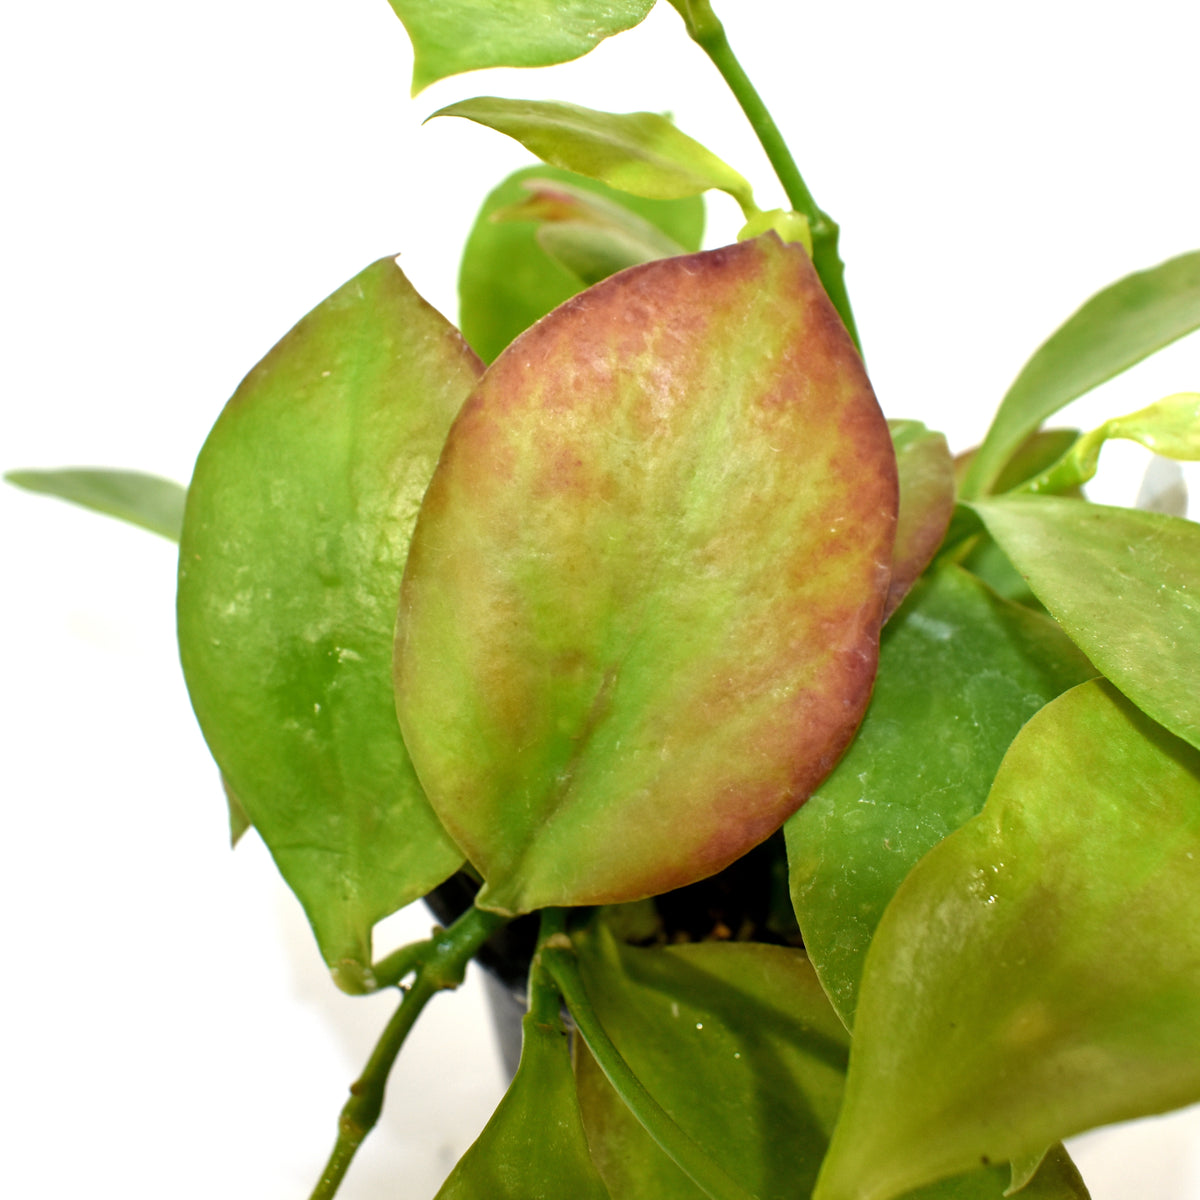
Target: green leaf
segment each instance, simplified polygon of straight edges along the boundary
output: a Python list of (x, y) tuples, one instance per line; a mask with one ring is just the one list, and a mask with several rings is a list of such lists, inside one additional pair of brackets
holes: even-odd
[(1013, 495), (973, 503), (988, 530), (1040, 600), (1097, 667), (1150, 716), (1193, 745), (1200, 746), (1200, 568), (1200, 524), (1161, 514), (1101, 506), (1071, 499)]
[(186, 493), (180, 484), (143, 472), (95, 468), (66, 468), (58, 470), (22, 470), (7, 472), (4, 477), (8, 482), (29, 491), (53, 496), (136, 525), (175, 541), (179, 541)]
[[(1010, 1184), (1013, 1172), (1006, 1166), (989, 1166), (935, 1182), (904, 1194), (904, 1200), (1000, 1200), (1013, 1194)], [(1040, 1155), (1036, 1171), (1019, 1193), (1021, 1200), (1089, 1200), (1089, 1193), (1064, 1147), (1057, 1145)]]
[(640, 24), (652, 7), (654, 0), (388, 0), (405, 27), (414, 47), (413, 96), (437, 80), (459, 73), (490, 67), (536, 67), (569, 61), (585, 55), (603, 39)]
[(725, 249), (633, 267), (561, 307), (520, 338), (490, 369), (454, 426), (422, 507), (405, 576), (397, 632), (397, 706), (406, 741), (432, 804), (486, 881), (478, 904), (509, 913), (545, 906), (626, 901), (678, 887), (718, 871), (773, 832), (830, 769), (857, 725), (873, 679), (879, 623), (890, 572), (896, 487), (890, 438), (860, 364), (803, 250), (770, 236)]
[(1037, 350), (1006, 394), (984, 441), (970, 464), (962, 489), (965, 498), (974, 498), (988, 491), (1011, 454), (1045, 419), (1072, 401), (1171, 342), (1200, 327), (1200, 250), (1168, 261), (1152, 269), (1127, 276), (1091, 298)]
[[(957, 561), (1004, 597), (1040, 611), (1045, 610), (1004, 553), (983, 529), (981, 522), (969, 507), (959, 505), (952, 519), (950, 542), (957, 527), (963, 531), (963, 537), (971, 536), (974, 542)], [(1038, 431), (1026, 438), (1009, 459), (993, 486), (993, 491), (1001, 493), (1016, 489), (1058, 461), (1079, 438), (1079, 431), (1070, 429), (1046, 429)], [(961, 478), (971, 458), (971, 452), (956, 459), (956, 474)], [(1080, 489), (1071, 489), (1063, 494), (1082, 497)]]
[[(649, 1092), (696, 1143), (707, 1148), (721, 1166), (751, 1194), (762, 1197), (807, 1195), (815, 1178), (840, 1104), (848, 1046), (848, 1036), (829, 1006), (802, 951), (751, 943), (704, 943), (660, 949), (638, 949), (617, 945), (600, 930), (580, 939), (580, 964), (589, 998), (604, 1029)], [(580, 1101), (594, 1159), (615, 1200), (695, 1200), (703, 1195), (634, 1120), (589, 1053), (576, 1058)]]
[(481, 367), (450, 325), (417, 296), (392, 259), (367, 268), (300, 322), (247, 377), (221, 415), (200, 454), (189, 496), (180, 554), (179, 637), (185, 675), (202, 730), (228, 782), (305, 908), (325, 958), (341, 984), (351, 990), (370, 986), (370, 931), (374, 922), (430, 890), (456, 868), (462, 858), (425, 800), (402, 742), (393, 707), (390, 670), (395, 603), (416, 511), (452, 418), (477, 378)]
[(222, 784), (227, 804), (229, 820), (231, 848), (236, 846), (244, 834), (252, 827), (252, 823), (243, 806), (230, 787), (226, 779), (222, 776)]
[[(1058, 460), (1071, 446), (1079, 435), (1079, 430), (1065, 428), (1040, 429), (1026, 437), (1008, 459), (990, 489), (997, 494), (1015, 489)], [(960, 487), (978, 450), (977, 447), (957, 456), (955, 460), (956, 485)]]
[(1021, 490), (1033, 493), (1069, 493), (1095, 477), (1103, 443), (1112, 438), (1132, 440), (1162, 456), (1187, 461), (1200, 460), (1200, 393), (1177, 393), (1131, 414), (1111, 419), (1096, 429), (1078, 438), (1056, 462), (1025, 483)]
[(541, 1024), (528, 1013), (524, 1019), (521, 1058), (518, 1070), (502, 1101), (475, 1143), (468, 1150), (439, 1191), (436, 1200), (562, 1200), (609, 1200), (608, 1192), (590, 1157), (577, 1099), (566, 1034), (559, 1022)]
[(1010, 1161), (1010, 1184), (1004, 1195), (1013, 1195), (1023, 1190), (1036, 1174), (1049, 1151), (1048, 1146), (1022, 1154), (1014, 1155)]
[(484, 360), (490, 362), (520, 333), (584, 287), (581, 278), (546, 252), (538, 238), (544, 227), (541, 222), (496, 219), (497, 213), (510, 212), (528, 199), (530, 185), (564, 185), (577, 192), (584, 191), (649, 223), (673, 244), (687, 251), (699, 250), (704, 223), (704, 201), (699, 195), (670, 201), (649, 200), (616, 191), (603, 184), (561, 169), (542, 165), (527, 167), (513, 174), (488, 195), (475, 222), (465, 248), (459, 275), (460, 319), (463, 335)]
[(652, 199), (677, 199), (716, 189), (729, 193), (749, 212), (755, 210), (750, 185), (741, 175), (658, 113), (641, 112), (614, 114), (559, 102), (480, 97), (449, 105), (432, 115), (468, 118), (514, 138), (545, 162), (606, 183), (617, 189)]
[(1068, 691), (1027, 723), (1005, 758), (983, 813), (928, 854), (905, 881), (883, 919), (866, 963), (844, 1106), (814, 1200), (886, 1200), (985, 1159), (1020, 1161), (1061, 1137), (1101, 1124), (1165, 1110), (1200, 1099), (1200, 927), (1194, 918), (1200, 881), (1200, 754), (1159, 727), (1101, 679)]
[(944, 435), (928, 430), (920, 421), (890, 420), (889, 425), (897, 460), (900, 497), (891, 583), (884, 618), (886, 622), (932, 559), (948, 528), (955, 502), (954, 466)]
[(1023, 724), (1045, 703), (1096, 672), (1051, 620), (1003, 600), (959, 568), (946, 565), (922, 580), (884, 631), (874, 695), (856, 740), (832, 774), (785, 827), (793, 903), (809, 954), (835, 1007), (848, 1025), (853, 1021), (863, 963), (883, 910), (907, 874), (927, 851), (981, 810), (1005, 752)]
[(1003, 551), (990, 536), (983, 532), (960, 561), (961, 566), (982, 581), (998, 595), (1005, 599), (1042, 613), (1046, 610), (1030, 589), (1026, 581), (1017, 571)]
[[(648, 1091), (696, 1143), (709, 1149), (728, 1173), (761, 1200), (788, 1200), (809, 1195), (841, 1102), (848, 1038), (801, 950), (751, 943), (706, 943), (642, 950), (616, 944), (600, 929), (576, 937), (588, 998), (607, 1033)], [(578, 1093), (592, 1156), (614, 1200), (703, 1200), (703, 1193), (676, 1167), (627, 1109), (584, 1045), (576, 1050)], [(915, 1192), (910, 1200), (1001, 1200), (1010, 1174), (1000, 1167), (972, 1172)], [(1055, 1147), (1030, 1186), (1029, 1200), (1086, 1200), (1087, 1195), (1062, 1147)]]

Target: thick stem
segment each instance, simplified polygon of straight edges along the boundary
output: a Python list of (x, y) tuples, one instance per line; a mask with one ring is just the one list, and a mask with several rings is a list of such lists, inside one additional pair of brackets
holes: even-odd
[(598, 1019), (586, 992), (573, 947), (565, 930), (565, 918), (561, 913), (550, 920), (549, 911), (543, 919), (543, 931), (538, 961), (557, 987), (583, 1040), (607, 1078), (630, 1111), (660, 1147), (703, 1192), (714, 1200), (754, 1200), (674, 1120), (651, 1095), (624, 1059)]
[(377, 1122), (382, 1109), (388, 1076), (405, 1039), (427, 1003), (438, 991), (456, 988), (462, 982), (468, 962), (492, 934), (511, 918), (471, 908), (448, 929), (439, 931), (428, 941), (404, 948), (378, 965), (376, 976), (391, 976), (396, 982), (410, 972), (416, 974), (411, 986), (404, 990), (402, 1001), (387, 1025), (358, 1080), (350, 1088), (351, 1095), (339, 1116), (337, 1140), (321, 1177), (311, 1194), (311, 1200), (328, 1200), (335, 1195), (358, 1148)]
[(690, 36), (707, 54), (729, 87), (755, 132), (794, 210), (809, 220), (813, 241), (813, 262), (825, 289), (856, 346), (861, 347), (844, 280), (844, 267), (838, 253), (839, 227), (817, 204), (805, 182), (785, 141), (764, 102), (730, 47), (724, 28), (712, 9), (709, 0), (669, 0), (682, 17)]

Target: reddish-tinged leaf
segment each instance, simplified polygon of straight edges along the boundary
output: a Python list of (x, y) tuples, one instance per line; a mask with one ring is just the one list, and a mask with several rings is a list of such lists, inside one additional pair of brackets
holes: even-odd
[(518, 339), (491, 368), (457, 419), (421, 510), (402, 590), (396, 664), (398, 712), (414, 763), (436, 810), (487, 880), (479, 903), (503, 911), (628, 900), (684, 885), (722, 868), (775, 830), (830, 770), (858, 725), (872, 682), (893, 544), (898, 482), (890, 438), (858, 359), (803, 250), (768, 236), (724, 249), (635, 267), (576, 297)]
[[(704, 224), (704, 201), (699, 195), (677, 200), (649, 200), (618, 192), (599, 182), (545, 164), (519, 169), (486, 196), (464, 248), (459, 277), (459, 316), (463, 336), (486, 362), (492, 361), (518, 334), (585, 287), (583, 280), (547, 252), (539, 237), (547, 227), (544, 222), (500, 219), (498, 215), (528, 199), (528, 185), (536, 181), (542, 185), (566, 184), (646, 221), (675, 245), (670, 254), (698, 251)], [(654, 253), (647, 258), (670, 256)]]
[(888, 422), (896, 454), (899, 474), (900, 500), (891, 582), (885, 612), (885, 621), (894, 612), (932, 559), (948, 528), (955, 501), (954, 465), (944, 435), (929, 430), (918, 421), (894, 420)]

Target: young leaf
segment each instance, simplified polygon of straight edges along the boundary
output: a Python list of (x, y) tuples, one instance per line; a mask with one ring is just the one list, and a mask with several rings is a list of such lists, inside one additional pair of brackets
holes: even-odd
[[(599, 930), (580, 940), (580, 962), (589, 998), (604, 1029), (648, 1091), (696, 1143), (707, 1148), (726, 1172), (755, 1197), (807, 1195), (815, 1178), (840, 1104), (849, 1039), (826, 999), (802, 951), (750, 943), (704, 943), (661, 949), (636, 949), (617, 945)], [(583, 1050), (576, 1058), (580, 1102), (594, 1159), (614, 1199), (655, 1196), (667, 1200), (695, 1200), (703, 1195), (633, 1118), (590, 1054)]]
[(407, 30), (414, 48), (413, 96), (435, 81), (459, 73), (489, 67), (532, 67), (550, 65), (582, 57), (607, 37), (640, 24), (652, 7), (654, 0), (388, 0)]
[(677, 199), (715, 189), (730, 193), (747, 212), (756, 211), (749, 183), (732, 168), (661, 115), (645, 112), (614, 114), (559, 102), (480, 97), (447, 106), (432, 116), (458, 116), (473, 120), (514, 138), (547, 163), (605, 182), (614, 188), (652, 199)]
[(502, 1101), (475, 1143), (467, 1151), (439, 1191), (436, 1200), (530, 1200), (541, 1196), (551, 1200), (610, 1200), (608, 1192), (590, 1157), (577, 1099), (566, 1034), (559, 1022), (542, 1023), (527, 1014), (523, 1021), (522, 1053), (518, 1070)]
[(880, 925), (864, 971), (844, 1107), (813, 1200), (885, 1200), (981, 1161), (1020, 1160), (1062, 1137), (1099, 1124), (1165, 1110), (1200, 1099), (1200, 928), (1194, 918), (1200, 875), (1200, 754), (1155, 724), (1102, 679), (1069, 690), (1034, 717), (1018, 736), (1002, 765), (983, 813), (928, 854), (900, 888)]
[(305, 908), (325, 958), (344, 987), (369, 986), (370, 930), (374, 922), (430, 890), (462, 861), (422, 794), (395, 720), (390, 675), (395, 600), (417, 507), (454, 414), (478, 377), (480, 366), (450, 325), (417, 296), (392, 259), (369, 267), (300, 322), (246, 378), (220, 416), (200, 455), (189, 495), (181, 547), (178, 609), (181, 658), (200, 726), (233, 791)]
[(1099, 669), (1148, 714), (1193, 745), (1200, 746), (1200, 595), (1200, 524), (1161, 514), (1101, 506), (1063, 498), (1012, 495), (973, 503), (988, 530), (1040, 600)]
[(538, 239), (544, 227), (531, 221), (497, 220), (495, 216), (527, 201), (529, 184), (561, 185), (596, 196), (599, 200), (647, 222), (683, 251), (698, 251), (704, 227), (704, 203), (700, 195), (667, 201), (646, 199), (615, 191), (606, 185), (561, 169), (543, 165), (524, 168), (513, 174), (488, 195), (473, 226), (464, 251), (459, 277), (460, 319), (463, 335), (484, 360), (490, 362), (520, 333), (584, 287), (582, 279), (546, 252)]
[(422, 507), (405, 576), (397, 632), (397, 706), (406, 741), (434, 807), (487, 881), (477, 903), (499, 911), (629, 900), (681, 886), (721, 869), (773, 832), (833, 766), (859, 721), (873, 678), (880, 618), (890, 570), (897, 489), (891, 440), (856, 355), (802, 248), (768, 238), (633, 268), (570, 301), (526, 333), (492, 366), (455, 424)]
[[(1040, 429), (1026, 437), (1008, 459), (989, 490), (997, 494), (1013, 490), (1053, 464), (1068, 451), (1080, 434), (1078, 430), (1067, 428)], [(956, 488), (961, 491), (962, 483), (978, 450), (978, 446), (955, 457)]]
[(1111, 419), (1096, 429), (1076, 439), (1060, 459), (1022, 486), (1021, 491), (1060, 494), (1070, 492), (1093, 478), (1098, 467), (1100, 451), (1105, 441), (1114, 438), (1132, 440), (1162, 456), (1187, 461), (1200, 460), (1200, 393), (1177, 393), (1131, 414)]
[(1011, 454), (1044, 420), (1070, 402), (1171, 342), (1200, 327), (1200, 250), (1168, 261), (1152, 269), (1127, 276), (1091, 298), (1037, 350), (1006, 394), (984, 441), (972, 459), (961, 491), (965, 497), (975, 498), (988, 491)]
[(22, 470), (7, 472), (4, 477), (7, 481), (28, 491), (54, 496), (97, 512), (117, 518), (159, 534), (173, 541), (178, 541), (182, 524), (186, 490), (177, 483), (143, 472), (95, 468), (65, 468), (58, 470)]
[(773, 230), (784, 242), (796, 242), (802, 245), (811, 256), (814, 250), (811, 223), (804, 214), (788, 210), (776, 209), (754, 214), (738, 233), (737, 240), (741, 242)]
[(590, 286), (624, 269), (663, 257), (685, 253), (681, 247), (674, 248), (670, 254), (659, 253), (661, 246), (618, 229), (584, 222), (545, 223), (538, 231), (537, 240), (545, 252), (572, 272), (585, 286)]
[(566, 172), (554, 172), (569, 177), (559, 181), (545, 177), (547, 172), (543, 169), (524, 181), (525, 196), (523, 200), (494, 212), (492, 220), (531, 220), (544, 223), (540, 233), (559, 225), (581, 225), (618, 231), (644, 247), (644, 255), (629, 265), (688, 252), (681, 244), (661, 231), (649, 220), (635, 213), (626, 202), (633, 197), (605, 188), (612, 198), (601, 193), (594, 180), (582, 185), (568, 180), (577, 178)]
[(954, 467), (944, 435), (927, 430), (919, 421), (891, 420), (889, 426), (897, 459), (900, 495), (892, 576), (884, 617), (886, 622), (932, 559), (948, 528), (955, 501)]
[(588, 287), (629, 266), (686, 253), (687, 249), (622, 203), (609, 200), (587, 189), (544, 179), (531, 179), (524, 184), (530, 193), (524, 201), (493, 213), (493, 220), (535, 220), (541, 223), (536, 236), (545, 253), (559, 261)]
[(940, 568), (920, 582), (883, 633), (875, 692), (863, 724), (844, 759), (808, 802), (785, 826), (793, 903), (809, 954), (833, 1005), (848, 1025), (853, 1021), (862, 966), (881, 914), (904, 878), (927, 851), (981, 810), (1000, 762), (1019, 729), (1043, 704), (1096, 672), (1053, 621), (998, 598), (965, 571), (951, 565)]

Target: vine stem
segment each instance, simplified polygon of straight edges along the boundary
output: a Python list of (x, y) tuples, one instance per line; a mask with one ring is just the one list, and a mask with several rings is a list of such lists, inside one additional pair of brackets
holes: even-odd
[(546, 910), (543, 914), (541, 940), (536, 963), (550, 977), (564, 1001), (580, 1035), (607, 1078), (630, 1111), (660, 1147), (692, 1181), (712, 1200), (756, 1200), (736, 1182), (674, 1120), (653, 1097), (625, 1060), (601, 1024), (587, 994), (573, 945), (565, 930), (565, 910)]
[(730, 47), (723, 25), (713, 11), (709, 0), (669, 0), (683, 19), (689, 35), (706, 53), (730, 89), (754, 131), (795, 212), (803, 214), (809, 222), (813, 241), (813, 262), (824, 287), (860, 354), (861, 345), (844, 280), (844, 267), (838, 252), (839, 227), (817, 204), (802, 176), (784, 138), (761, 97)]
[(401, 1003), (386, 1026), (361, 1075), (350, 1088), (351, 1094), (339, 1117), (337, 1139), (323, 1173), (312, 1192), (310, 1200), (328, 1200), (335, 1195), (358, 1148), (376, 1124), (382, 1110), (388, 1076), (405, 1039), (428, 1001), (440, 991), (454, 989), (462, 983), (468, 962), (493, 933), (512, 918), (472, 907), (447, 929), (438, 931), (429, 940), (404, 947), (380, 963), (375, 972), (377, 977), (398, 985), (407, 974), (414, 974), (413, 982), (403, 992)]

